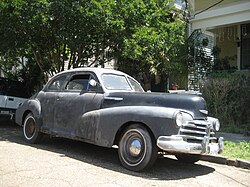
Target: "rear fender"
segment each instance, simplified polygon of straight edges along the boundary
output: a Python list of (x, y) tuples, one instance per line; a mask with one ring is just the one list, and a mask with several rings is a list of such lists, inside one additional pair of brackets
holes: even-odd
[(40, 102), (36, 99), (31, 99), (33, 100), (28, 100), (24, 102), (21, 106), (19, 106), (16, 112), (16, 117), (15, 119), (17, 124), (22, 126), (23, 124), (23, 122), (27, 114), (31, 112), (34, 116), (38, 125), (41, 126), (41, 107)]

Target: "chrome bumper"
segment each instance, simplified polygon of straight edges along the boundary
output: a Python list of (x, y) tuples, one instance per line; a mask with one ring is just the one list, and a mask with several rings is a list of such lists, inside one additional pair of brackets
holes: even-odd
[(217, 141), (217, 143), (208, 143), (210, 142), (210, 138), (206, 136), (203, 139), (201, 143), (190, 143), (186, 141), (181, 137), (177, 135), (174, 135), (170, 136), (160, 136), (157, 140), (157, 146), (164, 151), (172, 153), (181, 153), (200, 154), (206, 154), (204, 153), (211, 154), (217, 154), (222, 152), (223, 150), (223, 139), (221, 136)]

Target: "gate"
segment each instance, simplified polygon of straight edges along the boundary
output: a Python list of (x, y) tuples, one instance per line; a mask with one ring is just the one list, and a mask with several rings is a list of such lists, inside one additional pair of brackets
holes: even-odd
[(199, 90), (203, 83), (206, 78), (208, 73), (212, 70), (213, 62), (213, 57), (212, 50), (214, 46), (214, 37), (212, 33), (205, 31), (203, 31), (199, 29), (200, 30), (194, 30), (193, 32), (188, 39), (188, 43), (187, 41), (188, 47), (188, 90), (200, 91)]

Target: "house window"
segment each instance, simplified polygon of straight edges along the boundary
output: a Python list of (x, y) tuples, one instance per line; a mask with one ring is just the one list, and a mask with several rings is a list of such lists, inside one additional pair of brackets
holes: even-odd
[(246, 24), (241, 25), (241, 69), (250, 69), (250, 23)]

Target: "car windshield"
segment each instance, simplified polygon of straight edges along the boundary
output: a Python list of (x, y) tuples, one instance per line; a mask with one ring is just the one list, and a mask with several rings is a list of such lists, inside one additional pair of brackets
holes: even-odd
[(135, 81), (131, 82), (129, 78), (130, 84), (127, 79), (124, 75), (110, 74), (103, 74), (102, 76), (102, 80), (105, 88), (109, 90), (116, 90), (133, 91), (143, 91), (143, 90), (139, 84)]

